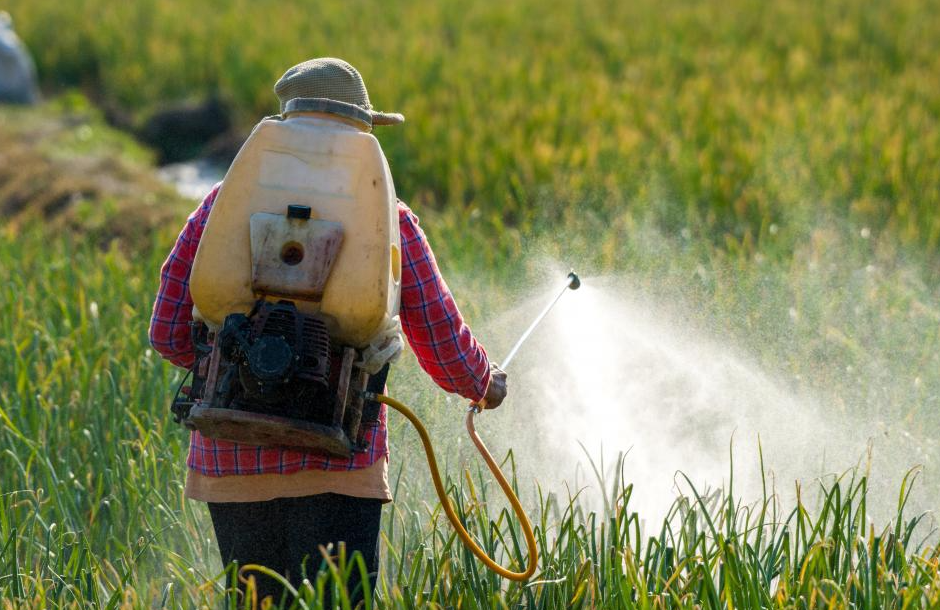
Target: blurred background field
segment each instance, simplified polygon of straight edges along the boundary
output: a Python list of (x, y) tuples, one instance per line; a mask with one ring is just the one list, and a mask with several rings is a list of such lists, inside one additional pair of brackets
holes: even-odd
[[(406, 3), (141, 0), (135, 2), (8, 0), (4, 8), (35, 58), (46, 102), (35, 108), (0, 107), (0, 573), (0, 591), (18, 608), (72, 600), (114, 599), (141, 607), (212, 599), (210, 580), (218, 570), (202, 506), (181, 499), (185, 437), (170, 421), (165, 406), (181, 375), (146, 349), (146, 327), (160, 263), (194, 202), (155, 179), (155, 154), (129, 136), (165, 105), (217, 96), (231, 109), (234, 133), (245, 133), (260, 117), (277, 111), (272, 84), (292, 64), (321, 54), (344, 58), (361, 70), (376, 108), (405, 113), (404, 126), (377, 130), (400, 194), (419, 214), (459, 303), (492, 354), (502, 354), (559, 271), (570, 265), (609, 289), (607, 301), (640, 299), (680, 336), (708, 336), (766, 373), (778, 393), (811, 398), (815, 409), (790, 417), (829, 435), (831, 446), (794, 449), (824, 463), (805, 478), (854, 465), (871, 437), (884, 477), (870, 483), (877, 532), (892, 518), (904, 470), (921, 463), (926, 471), (913, 501), (917, 510), (934, 508), (939, 487), (935, 431), (940, 423), (940, 293), (940, 21), (931, 1), (627, 2), (592, 0)], [(603, 576), (597, 548), (567, 546), (544, 578), (558, 582), (500, 592), (455, 551), (435, 548), (426, 476), (411, 429), (392, 419), (393, 442), (402, 476), (389, 535), (429, 591), (441, 562), (457, 556), (443, 603), (545, 607), (631, 604), (614, 587), (644, 581), (651, 592), (681, 570), (682, 553), (643, 565), (649, 579)], [(554, 457), (542, 441), (522, 437), (536, 409), (547, 409), (538, 354), (556, 354), (550, 339), (516, 375), (516, 398), (484, 432), (501, 453), (514, 446), (528, 503), (537, 506), (533, 476), (564, 500), (564, 480), (543, 465)], [(669, 417), (685, 409), (685, 432), (628, 430), (614, 453), (661, 433), (664, 448), (707, 433), (723, 460), (735, 426), (743, 426), (741, 461), (762, 472), (750, 427), (727, 415), (711, 429), (696, 401), (721, 403), (722, 386), (702, 399), (695, 384)], [(393, 394), (418, 405), (444, 447), (452, 476), (471, 453), (459, 441), (459, 407), (435, 391), (408, 356), (393, 378)], [(809, 569), (804, 593), (786, 589), (779, 607), (800, 607), (823, 578), (836, 579), (850, 598), (854, 585), (839, 555)], [(788, 416), (791, 403), (757, 395), (740, 407)], [(859, 527), (834, 528), (819, 544), (860, 536), (876, 549), (862, 515)], [(631, 328), (630, 309), (603, 306), (611, 328)], [(550, 414), (563, 427), (588, 409), (575, 402)], [(760, 563), (767, 591), (788, 579)], [(721, 564), (735, 552), (717, 543), (704, 554)], [(730, 589), (703, 604), (717, 608), (735, 600)], [(385, 567), (396, 587), (407, 581), (391, 560)], [(684, 572), (693, 599), (710, 599)], [(790, 441), (764, 432), (771, 452)], [(903, 571), (889, 556), (880, 577)], [(794, 575), (809, 555), (793, 551)], [(476, 589), (454, 585), (472, 573)], [(642, 469), (628, 469), (627, 481), (644, 478)], [(624, 366), (626, 374), (649, 379), (649, 373)], [(895, 552), (902, 558), (916, 552), (914, 543)], [(599, 351), (616, 362), (624, 351)], [(649, 408), (627, 400), (626, 410)], [(533, 520), (558, 516), (547, 509)]]
[(522, 236), (560, 226), (610, 226), (597, 245), (606, 264), (618, 261), (618, 237), (632, 220), (649, 214), (670, 233), (686, 227), (721, 246), (730, 241), (752, 251), (772, 222), (792, 241), (806, 234), (806, 218), (835, 217), (876, 232), (891, 231), (900, 243), (936, 251), (939, 235), (940, 143), (936, 6), (918, 0), (761, 3), (564, 1), (547, 6), (530, 0), (507, 3), (463, 2), (290, 2), (143, 0), (138, 2), (17, 0), (7, 3), (20, 33), (34, 53), (42, 82), (51, 90), (74, 87), (134, 115), (170, 101), (216, 93), (233, 104), (243, 127), (277, 110), (271, 86), (286, 68), (311, 56), (344, 57), (362, 71), (376, 107), (404, 112), (410, 122), (402, 128), (382, 130), (380, 135), (404, 199), (438, 208), (455, 224), (471, 223), (494, 237), (499, 252), (518, 253)]

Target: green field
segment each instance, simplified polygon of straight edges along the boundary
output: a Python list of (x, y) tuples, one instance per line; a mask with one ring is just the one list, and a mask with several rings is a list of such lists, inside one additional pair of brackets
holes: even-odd
[[(222, 601), (219, 566), (205, 506), (182, 499), (186, 435), (169, 420), (167, 405), (181, 374), (149, 351), (146, 329), (160, 265), (193, 202), (182, 200), (154, 180), (149, 153), (108, 127), (88, 100), (117, 107), (139, 120), (163, 103), (217, 93), (233, 104), (243, 128), (276, 109), (271, 85), (291, 64), (319, 54), (343, 57), (361, 69), (376, 107), (405, 113), (405, 125), (378, 131), (402, 197), (419, 213), (459, 304), (492, 354), (502, 354), (561, 270), (574, 265), (585, 278), (618, 278), (610, 299), (633, 294), (687, 330), (726, 344), (795, 395), (812, 394), (840, 437), (813, 450), (838, 458), (808, 472), (795, 498), (792, 480), (755, 479), (711, 492), (678, 476), (684, 495), (666, 516), (633, 512), (648, 505), (634, 454), (598, 470), (607, 500), (568, 497), (562, 480), (544, 480), (546, 449), (524, 437), (533, 413), (542, 406), (522, 383), (513, 388), (519, 398), (480, 426), (500, 455), (514, 448), (519, 487), (539, 530), (543, 560), (533, 582), (523, 586), (496, 580), (459, 546), (431, 494), (413, 430), (391, 414), (396, 501), (386, 509), (378, 608), (550, 608), (913, 608), (940, 605), (939, 541), (920, 511), (936, 505), (940, 379), (940, 213), (940, 24), (935, 3), (906, 0), (879, 2), (610, 2), (599, 0), (403, 3), (140, 0), (136, 2), (13, 0), (5, 5), (36, 60), (49, 103), (33, 110), (0, 108), (0, 608), (215, 607)], [(522, 561), (517, 527), (472, 465), (466, 441), (460, 444), (460, 406), (446, 401), (407, 355), (391, 381), (393, 395), (415, 405), (441, 447), (460, 511), (480, 539), (506, 563)], [(814, 479), (828, 469), (847, 470), (865, 449), (836, 447), (855, 428), (873, 436), (875, 458), (888, 454), (887, 481), (862, 467), (843, 476)], [(771, 472), (747, 437), (734, 465), (763, 475)], [(920, 463), (926, 470), (916, 485), (902, 474)], [(516, 378), (535, 383), (539, 367), (531, 364)], [(314, 578), (314, 591), (343, 578)], [(711, 440), (727, 450), (731, 434)]]

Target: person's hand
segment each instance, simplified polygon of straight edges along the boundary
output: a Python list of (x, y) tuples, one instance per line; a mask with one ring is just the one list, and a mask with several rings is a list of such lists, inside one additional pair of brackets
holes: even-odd
[(491, 363), (490, 366), (490, 379), (482, 405), (486, 409), (494, 409), (500, 406), (507, 394), (507, 374), (496, 365)]

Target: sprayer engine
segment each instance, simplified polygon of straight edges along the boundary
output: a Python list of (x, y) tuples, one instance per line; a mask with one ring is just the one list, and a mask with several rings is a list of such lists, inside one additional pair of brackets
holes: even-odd
[[(194, 387), (201, 390), (173, 408), (184, 424), (208, 437), (253, 445), (286, 447), (306, 451), (316, 451), (347, 458), (355, 451), (364, 449), (361, 424), (378, 420), (377, 405), (369, 407), (364, 420), (363, 390), (373, 379), (355, 365), (358, 353), (351, 347), (332, 346), (326, 323), (319, 316), (300, 313), (292, 302), (259, 300), (249, 314), (229, 314), (222, 326), (204, 345), (194, 370)], [(374, 378), (384, 385), (384, 376)]]
[(299, 313), (292, 303), (284, 301), (274, 304), (261, 301), (250, 315), (232, 314), (226, 318), (217, 338), (221, 357), (228, 365), (220, 380), (221, 399), (218, 406), (289, 416), (309, 417), (315, 415), (310, 408), (311, 403), (321, 402), (329, 394), (330, 358), (330, 341), (325, 324), (318, 318)]

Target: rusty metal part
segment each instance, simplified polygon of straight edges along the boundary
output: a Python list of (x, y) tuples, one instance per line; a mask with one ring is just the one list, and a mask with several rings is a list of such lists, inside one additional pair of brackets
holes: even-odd
[(348, 398), (348, 393), (353, 366), (356, 354), (354, 349), (346, 347), (343, 351), (343, 357), (336, 389), (336, 396), (333, 414), (333, 426), (337, 428), (342, 428), (344, 417), (345, 408)]
[(363, 392), (366, 388), (367, 382), (369, 377), (367, 373), (355, 368), (349, 387), (348, 400), (346, 404), (342, 426), (354, 443), (356, 449), (364, 449), (362, 442), (361, 426), (364, 406), (364, 401)]
[(318, 452), (341, 458), (350, 458), (354, 446), (342, 428), (334, 427), (296, 419), (234, 409), (209, 407), (198, 403), (190, 411), (189, 422), (206, 437), (251, 445), (266, 446), (275, 446), (307, 452)]

